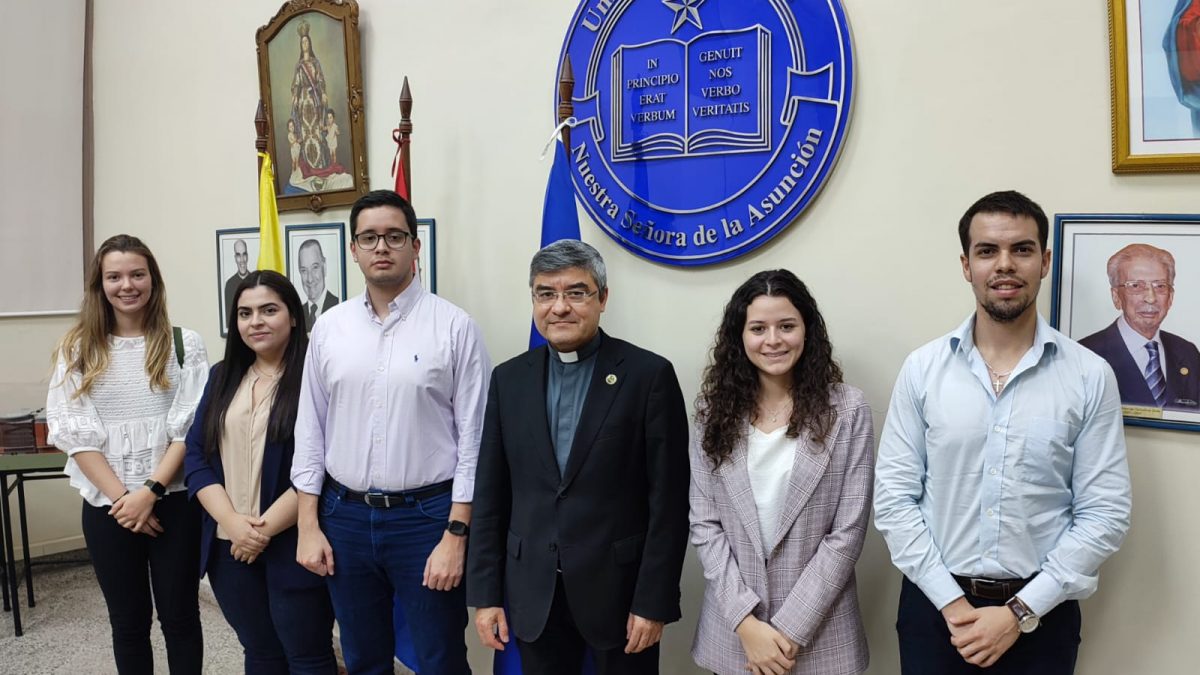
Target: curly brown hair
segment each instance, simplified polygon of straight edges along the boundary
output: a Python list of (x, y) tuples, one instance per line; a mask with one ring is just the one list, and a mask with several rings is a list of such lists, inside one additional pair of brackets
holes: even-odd
[(797, 438), (802, 429), (809, 429), (815, 447), (822, 448), (835, 420), (829, 394), (831, 387), (843, 381), (843, 372), (834, 359), (826, 327), (815, 300), (803, 282), (786, 269), (758, 272), (739, 287), (725, 307), (720, 325), (716, 334), (697, 400), (697, 419), (702, 428), (702, 449), (715, 468), (729, 458), (736, 443), (745, 437), (747, 420), (754, 421), (760, 384), (758, 371), (746, 355), (743, 339), (748, 307), (758, 296), (786, 297), (803, 318), (805, 334), (802, 356), (792, 371), (792, 410), (786, 433), (789, 438)]

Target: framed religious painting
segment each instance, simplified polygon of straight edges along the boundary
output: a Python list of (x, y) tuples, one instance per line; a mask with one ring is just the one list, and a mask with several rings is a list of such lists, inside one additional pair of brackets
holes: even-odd
[(352, 0), (292, 0), (284, 4), (268, 24), (259, 28), (256, 35), (260, 91), (267, 117), (267, 149), (275, 164), (275, 189), (279, 212), (307, 209), (317, 212), (327, 207), (351, 204), (368, 189), (365, 135), (365, 117), (358, 23), (358, 4)]
[(217, 277), (216, 281), (217, 287), (220, 335), (223, 339), (228, 336), (230, 324), (230, 314), (238, 286), (249, 273), (257, 269), (260, 244), (260, 229), (256, 227), (216, 230)]
[(1113, 169), (1114, 173), (1200, 171), (1200, 0), (1110, 0), (1110, 65), (1111, 69)]
[(318, 317), (346, 299), (346, 255), (345, 228), (343, 223), (329, 223), (308, 225), (288, 225), (285, 229), (286, 271), (289, 278), (299, 294), (305, 313), (305, 327), (310, 333), (313, 324)]
[(1200, 431), (1200, 313), (1189, 310), (1200, 301), (1200, 215), (1094, 214), (1058, 214), (1055, 221), (1051, 324), (1107, 360), (1115, 375), (1126, 423), (1130, 424)]

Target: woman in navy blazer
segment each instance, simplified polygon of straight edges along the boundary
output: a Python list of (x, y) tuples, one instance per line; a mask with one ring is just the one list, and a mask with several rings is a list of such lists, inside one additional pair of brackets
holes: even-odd
[(337, 673), (332, 644), (333, 613), (324, 581), (295, 562), (297, 506), (289, 476), (294, 448), (293, 431), (307, 341), (300, 298), (289, 280), (272, 270), (249, 273), (236, 290), (229, 317), (230, 330), (224, 360), (213, 367), (186, 442), (185, 480), (189, 493), (203, 505), (199, 575), (207, 573), (220, 608), (244, 647), (245, 673)]

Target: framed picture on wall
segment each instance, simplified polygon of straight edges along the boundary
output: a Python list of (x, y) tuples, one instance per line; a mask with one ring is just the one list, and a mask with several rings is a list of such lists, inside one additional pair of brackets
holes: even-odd
[(1110, 0), (1110, 65), (1111, 69), (1113, 172), (1200, 171), (1200, 0)]
[(1200, 304), (1200, 215), (1060, 214), (1055, 216), (1055, 257), (1053, 267), (1051, 325), (1106, 358), (1117, 378), (1126, 423), (1198, 431), (1200, 422), (1200, 313), (1190, 310)]
[(436, 224), (434, 219), (418, 219), (417, 230), (417, 236), (421, 243), (421, 248), (416, 261), (417, 268), (416, 272), (423, 288), (434, 294), (437, 290), (436, 267)]
[(220, 335), (227, 338), (229, 329), (229, 313), (234, 301), (234, 294), (242, 279), (257, 267), (260, 242), (259, 227), (216, 230), (217, 276), (217, 287)]
[(267, 148), (274, 161), (278, 211), (309, 209), (316, 212), (331, 206), (350, 204), (368, 191), (362, 75), (358, 26), (358, 4), (352, 0), (307, 0), (285, 3), (268, 24), (259, 28), (256, 35), (260, 93), (268, 117)]
[(343, 222), (330, 224), (290, 225), (285, 227), (287, 275), (299, 294), (305, 310), (305, 326), (307, 331), (311, 331), (313, 322), (321, 315), (346, 299), (346, 255), (345, 228)]

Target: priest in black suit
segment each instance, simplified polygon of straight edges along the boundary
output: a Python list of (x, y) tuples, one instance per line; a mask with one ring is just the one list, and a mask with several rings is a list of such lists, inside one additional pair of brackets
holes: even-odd
[(518, 647), (526, 675), (580, 673), (585, 647), (591, 650), (599, 673), (658, 673), (658, 646), (664, 624), (680, 619), (680, 576), (688, 534), (688, 428), (683, 398), (673, 367), (667, 359), (601, 332), (598, 322), (608, 299), (604, 262), (595, 249), (579, 240), (561, 240), (537, 252), (530, 266), (535, 325), (549, 343), (496, 366), (492, 376), (477, 467), (466, 581), (468, 605), (476, 607), (476, 627), (484, 644), (499, 649)]
[(1105, 329), (1083, 338), (1079, 342), (1106, 359), (1116, 373), (1122, 404), (1191, 411), (1200, 410), (1200, 352), (1191, 341), (1159, 329), (1174, 300), (1175, 260), (1170, 252), (1145, 244), (1130, 244), (1109, 258), (1107, 269), (1114, 306), (1123, 313)]

